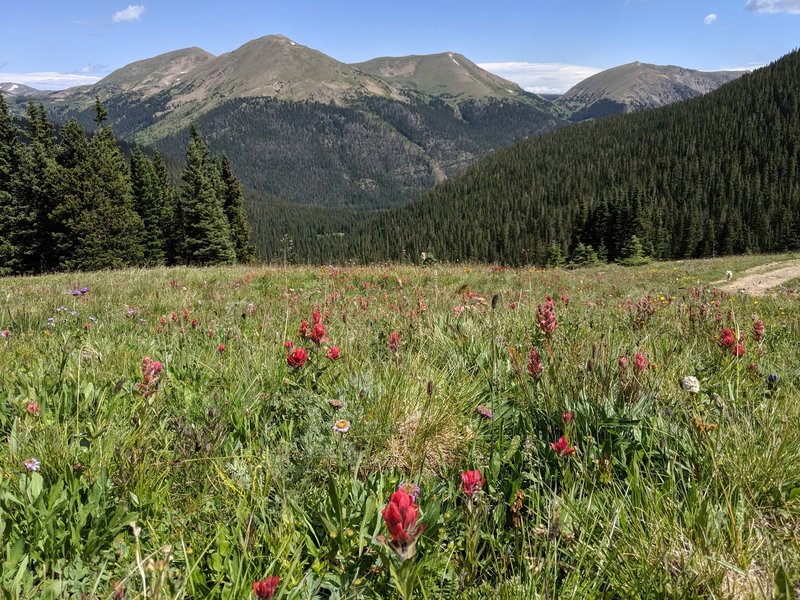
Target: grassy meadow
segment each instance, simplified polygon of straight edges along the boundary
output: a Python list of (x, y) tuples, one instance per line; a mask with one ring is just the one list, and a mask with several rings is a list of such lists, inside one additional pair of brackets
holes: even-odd
[(789, 257), (746, 257), (572, 270), (508, 269), (487, 266), (253, 267), (149, 269), (0, 279), (0, 588), (6, 598), (797, 598), (800, 590), (800, 313), (793, 287), (759, 298), (717, 290), (726, 272)]

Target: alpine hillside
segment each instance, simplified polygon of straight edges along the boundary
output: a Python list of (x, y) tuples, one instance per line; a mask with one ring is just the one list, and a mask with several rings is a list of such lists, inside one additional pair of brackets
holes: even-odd
[[(215, 57), (197, 47), (175, 51), (125, 66), (93, 85), (50, 93), (41, 98), (58, 122), (74, 117), (88, 128), (92, 122), (95, 95), (108, 107), (109, 123), (120, 138), (158, 148), (168, 161), (185, 153), (189, 125), (196, 121), (214, 152), (229, 155), (246, 187), (296, 204), (347, 207), (360, 209), (399, 205), (491, 152), (515, 142), (567, 124), (557, 107), (482, 69), (456, 53), (397, 59), (384, 58), (350, 66), (278, 34), (256, 39), (231, 52)], [(24, 105), (25, 98), (19, 97), (9, 104)]]
[(741, 76), (743, 71), (704, 72), (675, 66), (660, 66), (637, 61), (602, 71), (581, 81), (554, 102), (569, 112), (571, 120), (576, 121), (659, 107), (689, 99), (712, 91), (720, 86)]

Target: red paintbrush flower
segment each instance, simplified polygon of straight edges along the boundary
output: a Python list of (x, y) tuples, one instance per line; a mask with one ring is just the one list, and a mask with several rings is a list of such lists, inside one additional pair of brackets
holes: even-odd
[(644, 354), (640, 352), (637, 352), (634, 358), (634, 368), (635, 372), (640, 373), (646, 369), (648, 365), (648, 361)]
[(557, 455), (561, 457), (568, 456), (576, 452), (576, 447), (570, 447), (568, 442), (565, 436), (561, 436), (557, 441), (550, 444), (552, 449)]
[(331, 360), (337, 360), (339, 359), (341, 355), (340, 350), (337, 346), (332, 346), (327, 352), (326, 356)]
[(733, 332), (729, 327), (725, 327), (720, 334), (719, 338), (719, 342), (721, 346), (726, 347), (733, 347), (736, 343), (736, 338)]
[(544, 334), (549, 337), (554, 333), (558, 325), (553, 301), (551, 296), (547, 296), (545, 304), (537, 306), (537, 324)]
[(461, 474), (462, 484), (462, 488), (464, 492), (468, 497), (472, 497), (476, 493), (481, 490), (485, 482), (485, 481), (481, 474), (480, 470), (476, 469), (477, 470), (467, 470)]
[(393, 331), (389, 334), (389, 338), (387, 343), (390, 350), (396, 352), (399, 348), (401, 340), (400, 333), (397, 331)]
[(280, 580), (279, 576), (269, 576), (253, 583), (253, 594), (260, 599), (269, 599), (273, 598), (277, 590)]
[(311, 335), (311, 339), (318, 345), (324, 341), (325, 341), (326, 329), (325, 325), (320, 322), (313, 325)]
[(414, 502), (414, 498), (403, 489), (399, 489), (393, 493), (387, 506), (383, 509), (382, 514), (390, 535), (389, 545), (402, 561), (413, 555), (415, 542), (425, 529), (425, 524), (418, 524), (419, 512), (419, 506)]
[(528, 357), (527, 370), (528, 374), (534, 379), (538, 379), (541, 375), (544, 369), (538, 350), (534, 348), (532, 348), (529, 353)]
[(308, 357), (307, 351), (303, 348), (298, 346), (293, 349), (287, 356), (287, 362), (290, 367), (297, 368), (301, 367), (306, 361)]

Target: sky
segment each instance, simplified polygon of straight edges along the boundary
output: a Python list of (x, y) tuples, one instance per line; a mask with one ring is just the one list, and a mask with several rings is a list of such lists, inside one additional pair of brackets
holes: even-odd
[(43, 89), (58, 89), (94, 82), (126, 64), (177, 49), (196, 46), (217, 55), (233, 50), (250, 40), (269, 34), (281, 34), (348, 64), (382, 56), (400, 56), (450, 51), (460, 53), (479, 65), (536, 93), (562, 93), (577, 82), (601, 70), (635, 61), (676, 65), (705, 71), (754, 68), (765, 65), (800, 46), (800, 0), (521, 0), (492, 2), (467, 0), (412, 0), (387, 2), (356, 0), (228, 0), (221, 2), (198, 0), (134, 0), (135, 4), (110, 0), (0, 0), (0, 82), (13, 82)]

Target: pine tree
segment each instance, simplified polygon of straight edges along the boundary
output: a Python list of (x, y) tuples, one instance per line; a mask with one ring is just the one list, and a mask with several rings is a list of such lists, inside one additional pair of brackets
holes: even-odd
[(184, 230), (183, 251), (186, 264), (205, 265), (235, 262), (236, 255), (230, 236), (227, 220), (223, 211), (222, 202), (217, 193), (218, 189), (213, 171), (215, 167), (196, 125), (192, 124), (190, 131), (190, 139), (186, 157), (186, 165), (182, 176), (183, 182), (180, 212)]
[(5, 275), (21, 271), (20, 259), (21, 245), (25, 241), (19, 239), (20, 207), (17, 199), (20, 185), (20, 170), (22, 159), (22, 146), (19, 141), (19, 131), (11, 115), (3, 95), (0, 93), (0, 275)]
[(137, 146), (131, 154), (130, 167), (130, 173), (133, 201), (133, 207), (143, 222), (142, 241), (144, 252), (143, 265), (150, 266), (164, 264), (165, 260), (164, 214), (167, 209), (154, 166), (147, 158), (142, 150)]
[(227, 157), (223, 156), (221, 164), (221, 174), (224, 197), (223, 207), (229, 225), (231, 240), (234, 246), (237, 262), (244, 263), (252, 262), (255, 258), (255, 251), (251, 241), (251, 233), (244, 206), (244, 200), (241, 183), (235, 176), (230, 162)]

